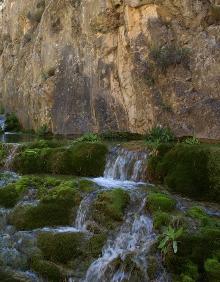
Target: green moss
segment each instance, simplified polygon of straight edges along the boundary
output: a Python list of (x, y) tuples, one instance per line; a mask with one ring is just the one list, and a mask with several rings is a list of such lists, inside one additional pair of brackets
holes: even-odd
[(168, 226), (170, 222), (170, 214), (169, 214), (165, 212), (158, 211), (153, 214), (153, 224), (155, 229), (160, 229), (164, 226)]
[(39, 234), (37, 242), (38, 246), (41, 250), (43, 254), (44, 258), (51, 261), (60, 263), (64, 263), (64, 264), (73, 259), (81, 255), (82, 253), (83, 248), (85, 245), (85, 241), (84, 234), (82, 233), (41, 233), (43, 234)]
[(79, 181), (79, 187), (80, 191), (87, 193), (89, 193), (96, 190), (97, 188), (94, 182), (90, 181), (91, 180), (82, 179), (80, 180)]
[(105, 242), (106, 242), (107, 238), (106, 234), (97, 234), (90, 238), (90, 239), (88, 243), (87, 242), (88, 246), (87, 249), (88, 255), (94, 258), (97, 258), (101, 253), (101, 251)]
[(39, 173), (69, 174), (73, 174), (81, 176), (99, 176), (103, 174), (105, 164), (105, 160), (107, 151), (107, 147), (103, 144), (99, 143), (87, 143), (83, 142), (81, 143), (77, 143), (70, 147), (50, 148), (46, 147), (40, 148), (26, 148), (15, 157), (13, 164), (14, 169), (24, 174)]
[(210, 281), (216, 282), (219, 281), (220, 273), (220, 261), (216, 258), (209, 258), (205, 261), (204, 268), (205, 266), (205, 270), (208, 274), (209, 280)]
[(71, 201), (63, 200), (50, 200), (41, 202), (36, 206), (29, 207), (29, 208), (19, 212), (21, 218), (18, 218), (16, 214), (17, 209), (12, 219), (12, 223), (19, 229), (23, 230), (27, 230), (39, 228), (47, 226), (52, 226), (67, 225), (71, 223), (71, 213), (73, 205)]
[(99, 194), (92, 206), (92, 216), (96, 222), (100, 224), (108, 229), (112, 229), (116, 227), (118, 223), (122, 221), (125, 208), (129, 202), (129, 196), (127, 192), (121, 189), (116, 189), (109, 191), (105, 191)]
[(160, 211), (166, 212), (174, 210), (176, 205), (176, 201), (167, 195), (161, 193), (157, 193), (151, 192), (148, 196), (147, 206), (151, 212)]
[(10, 208), (14, 207), (19, 200), (21, 195), (20, 194), (15, 188), (15, 186), (14, 184), (10, 184), (4, 188), (1, 188), (0, 191), (0, 206), (2, 206), (6, 208)]
[[(184, 233), (178, 240), (178, 250), (177, 254), (169, 253), (167, 254), (165, 262), (168, 270), (174, 273), (179, 274), (183, 273), (184, 268), (188, 275), (195, 279), (196, 277), (195, 264), (198, 269), (200, 275), (204, 275), (204, 264), (205, 260), (211, 257), (216, 251), (220, 249), (220, 240), (219, 242), (220, 235), (220, 231), (218, 227), (202, 227), (197, 232), (191, 233)], [(189, 268), (189, 261), (195, 266)], [(194, 276), (191, 274), (194, 273)]]
[(44, 260), (37, 259), (33, 259), (31, 266), (32, 270), (39, 274), (41, 276), (48, 279), (48, 281), (52, 281), (56, 282), (62, 281), (63, 276), (59, 267), (55, 264), (51, 262)]
[(220, 202), (220, 147), (216, 145), (207, 145), (203, 144), (199, 145), (189, 145), (181, 144), (174, 147), (164, 154), (159, 153), (150, 160), (148, 168), (152, 180), (157, 180), (168, 185), (171, 190), (196, 199), (212, 200), (213, 201)]
[(204, 224), (207, 224), (209, 220), (209, 217), (204, 210), (200, 207), (195, 206), (191, 208), (187, 211), (187, 214), (191, 217), (196, 219), (200, 221)]
[[(40, 203), (36, 206), (22, 207), (18, 207), (14, 212), (14, 217), (12, 213), (12, 223), (19, 229), (26, 230), (44, 227), (47, 226), (53, 226), (66, 225), (70, 224), (74, 217), (76, 213), (76, 211), (81, 199), (81, 197), (76, 188), (74, 181), (67, 181), (52, 189), (46, 192), (41, 194), (42, 197)], [(19, 214), (19, 217), (16, 215)]]

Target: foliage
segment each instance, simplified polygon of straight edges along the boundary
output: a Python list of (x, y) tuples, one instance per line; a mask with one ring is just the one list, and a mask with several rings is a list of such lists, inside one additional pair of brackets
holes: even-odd
[(7, 113), (6, 116), (5, 125), (5, 129), (3, 130), (8, 131), (19, 131), (21, 130), (21, 126), (17, 117), (15, 114), (16, 113)]
[(194, 136), (192, 137), (187, 138), (182, 142), (185, 144), (193, 145), (200, 144), (200, 143), (199, 139)]
[(205, 262), (204, 266), (205, 270), (208, 274), (210, 281), (215, 281), (217, 282), (220, 276), (220, 260), (219, 260), (216, 258), (208, 258)]
[(49, 131), (48, 125), (45, 124), (43, 125), (39, 128), (38, 129), (36, 132), (37, 135), (41, 136), (45, 136), (49, 134), (50, 134), (50, 129)]
[(165, 232), (163, 233), (162, 238), (158, 247), (164, 255), (166, 255), (170, 248), (170, 246), (173, 250), (174, 254), (176, 254), (178, 250), (177, 241), (177, 240), (183, 233), (183, 228), (178, 229), (176, 230), (170, 226), (169, 226)]
[(157, 126), (157, 127), (152, 128), (148, 134), (146, 135), (146, 139), (147, 143), (156, 143), (154, 144), (159, 145), (161, 143), (167, 143), (171, 142), (175, 140), (175, 137), (171, 130), (169, 128)]
[(0, 206), (2, 206), (6, 208), (12, 208), (18, 201), (20, 197), (20, 195), (16, 190), (14, 185), (13, 184), (9, 184), (9, 185), (5, 187), (0, 189)]
[(101, 142), (101, 140), (98, 134), (92, 133), (87, 133), (82, 136), (74, 140), (73, 143), (81, 142), (85, 142), (94, 143)]

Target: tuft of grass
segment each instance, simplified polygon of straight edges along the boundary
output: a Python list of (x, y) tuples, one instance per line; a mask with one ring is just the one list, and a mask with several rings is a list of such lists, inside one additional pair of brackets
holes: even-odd
[(154, 144), (158, 145), (161, 143), (166, 143), (173, 142), (175, 139), (175, 137), (173, 133), (170, 128), (166, 127), (156, 126), (157, 127), (153, 127), (148, 134), (147, 134), (145, 139), (148, 144)]

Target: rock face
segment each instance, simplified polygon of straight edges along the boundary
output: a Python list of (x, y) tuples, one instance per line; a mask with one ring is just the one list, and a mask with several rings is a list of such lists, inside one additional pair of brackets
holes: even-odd
[(2, 102), (7, 111), (15, 111), (24, 127), (37, 129), (45, 123), (54, 133), (65, 134), (111, 130), (143, 133), (156, 124), (168, 125), (179, 135), (194, 134), (199, 137), (220, 139), (220, 1), (214, 0), (100, 0), (5, 0), (1, 6), (0, 33), (0, 90)]

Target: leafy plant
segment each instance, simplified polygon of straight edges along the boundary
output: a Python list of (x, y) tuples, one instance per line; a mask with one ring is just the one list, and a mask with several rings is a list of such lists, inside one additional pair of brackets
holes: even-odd
[(15, 114), (16, 113), (7, 113), (6, 115), (5, 126), (4, 130), (7, 131), (19, 131), (21, 128), (21, 126), (17, 117)]
[(177, 243), (178, 243), (177, 239), (183, 234), (183, 228), (177, 229), (175, 229), (170, 226), (169, 226), (165, 232), (163, 233), (162, 238), (158, 247), (165, 256), (171, 248), (175, 254), (177, 253), (178, 249)]
[(153, 143), (157, 145), (159, 145), (161, 143), (167, 143), (171, 142), (175, 140), (175, 137), (171, 130), (169, 128), (157, 126), (157, 127), (152, 128), (148, 134), (147, 133), (146, 139), (147, 143)]
[(50, 132), (48, 126), (45, 124), (43, 125), (38, 129), (36, 133), (38, 134), (36, 135), (43, 136), (50, 134)]
[(199, 139), (194, 136), (192, 137), (187, 138), (182, 142), (185, 144), (193, 145), (200, 144), (200, 143)]
[(73, 143), (83, 142), (96, 143), (100, 142), (101, 140), (101, 139), (97, 134), (91, 133), (87, 133), (82, 136), (74, 140)]

